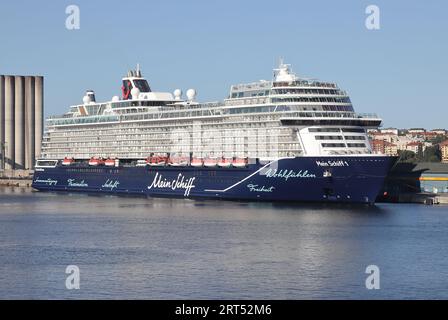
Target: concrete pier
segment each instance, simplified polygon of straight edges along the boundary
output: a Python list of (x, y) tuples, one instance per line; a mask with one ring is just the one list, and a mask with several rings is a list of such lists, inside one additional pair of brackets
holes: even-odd
[(14, 174), (5, 176), (5, 174), (1, 173), (0, 176), (0, 187), (3, 186), (26, 187), (31, 187), (32, 181), (31, 177), (30, 176), (30, 172), (26, 170), (14, 170)]

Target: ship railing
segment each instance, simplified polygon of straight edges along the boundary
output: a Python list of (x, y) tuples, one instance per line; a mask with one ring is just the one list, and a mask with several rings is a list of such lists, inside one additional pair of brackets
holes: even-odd
[(287, 82), (275, 82), (273, 83), (273, 87), (317, 87), (334, 88), (338, 88), (336, 84), (334, 83), (324, 82), (309, 80), (297, 80), (299, 81)]
[(272, 82), (270, 81), (262, 80), (262, 81), (250, 83), (242, 84), (231, 85), (231, 90), (232, 92), (237, 91), (250, 91), (260, 89), (268, 89), (272, 86)]
[(372, 118), (376, 119), (380, 117), (375, 113), (357, 113), (358, 118)]
[(377, 115), (373, 113), (364, 113), (342, 112), (337, 112), (327, 111), (329, 112), (321, 111), (305, 111), (303, 112), (292, 112), (288, 114), (285, 114), (284, 118), (292, 118), (296, 117), (303, 118), (346, 118), (357, 119), (361, 118), (366, 119), (380, 119)]

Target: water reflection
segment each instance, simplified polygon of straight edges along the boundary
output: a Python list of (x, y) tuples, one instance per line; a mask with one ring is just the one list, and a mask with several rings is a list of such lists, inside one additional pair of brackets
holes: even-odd
[[(0, 275), (0, 297), (67, 298), (193, 298), (364, 298), (447, 297), (441, 286), (448, 286), (446, 250), (448, 219), (445, 208), (409, 205), (380, 205), (375, 206), (241, 202), (145, 198), (32, 192), (28, 189), (0, 188)], [(376, 292), (368, 291), (364, 288), (365, 266), (376, 263), (383, 270), (382, 289)], [(69, 264), (78, 264), (83, 275), (82, 291), (74, 292), (65, 290), (65, 267)]]

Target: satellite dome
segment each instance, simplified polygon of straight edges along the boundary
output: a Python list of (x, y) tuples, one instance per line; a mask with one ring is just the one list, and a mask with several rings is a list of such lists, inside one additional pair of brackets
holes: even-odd
[(121, 99), (119, 97), (115, 95), (115, 96), (112, 97), (112, 102), (117, 102)]
[(182, 95), (182, 91), (179, 89), (175, 89), (173, 93), (176, 100), (180, 100)]
[(187, 98), (189, 101), (193, 101), (195, 98), (196, 97), (196, 93), (195, 89), (188, 89), (186, 93), (187, 97)]
[(140, 90), (138, 88), (134, 87), (131, 91), (132, 98), (134, 99), (138, 99), (140, 94)]

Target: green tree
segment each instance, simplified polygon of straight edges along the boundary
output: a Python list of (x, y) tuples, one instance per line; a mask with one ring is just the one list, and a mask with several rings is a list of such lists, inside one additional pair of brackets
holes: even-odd
[(441, 153), (440, 149), (438, 145), (433, 145), (435, 146), (430, 146), (426, 148), (424, 152), (423, 161), (428, 162), (440, 162), (441, 160)]
[(417, 162), (416, 155), (413, 151), (405, 150), (399, 150), (398, 153), (400, 161), (401, 162)]
[(428, 142), (430, 142), (434, 145), (438, 144), (446, 140), (447, 138), (446, 136), (442, 135), (438, 135), (433, 138), (429, 139), (428, 138)]
[(421, 144), (419, 144), (418, 147), (416, 156), (416, 160), (419, 162), (423, 161), (424, 159), (424, 157), (423, 148)]

